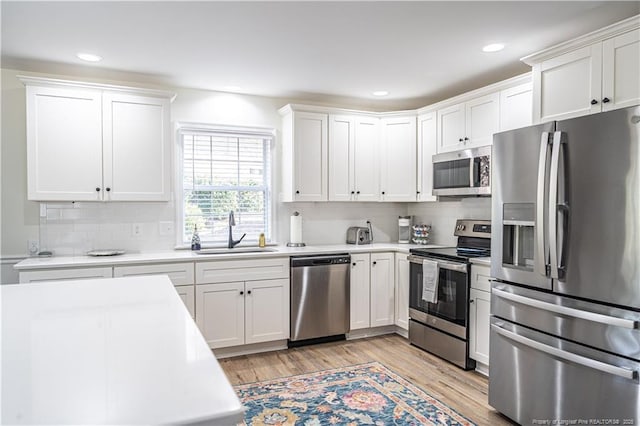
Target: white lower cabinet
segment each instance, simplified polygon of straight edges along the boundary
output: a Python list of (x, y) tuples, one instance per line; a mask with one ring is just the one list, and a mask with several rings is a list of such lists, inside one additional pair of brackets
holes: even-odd
[(352, 264), (350, 284), (350, 327), (351, 331), (394, 324), (395, 300), (395, 282), (394, 253), (386, 253), (356, 254), (351, 254), (351, 260)]
[(284, 339), (288, 338), (289, 332), (289, 279), (276, 279), (272, 280), (202, 284), (196, 286), (196, 322), (207, 342), (212, 349)]
[(471, 268), (471, 283), (469, 307), (469, 356), (473, 359), (488, 366), (489, 364), (489, 346), (490, 324), (490, 304), (491, 296), (489, 279), (490, 275), (490, 267), (473, 264)]
[(167, 275), (187, 308), (192, 318), (195, 318), (194, 262), (176, 262), (174, 263), (165, 263), (138, 265), (118, 266), (113, 266), (113, 277), (143, 276), (150, 275)]
[(181, 285), (179, 286), (175, 286), (175, 289), (185, 305), (192, 318), (195, 319), (195, 285)]
[(395, 267), (395, 325), (405, 330), (408, 330), (409, 312), (409, 290), (410, 268), (410, 264), (405, 253), (396, 253), (395, 258), (396, 262)]
[(351, 254), (350, 296), (350, 329), (353, 330), (368, 328), (370, 327), (370, 255), (368, 254)]
[(47, 281), (55, 281), (76, 280), (102, 278), (109, 278), (113, 277), (113, 268), (109, 266), (107, 267), (73, 268), (74, 269), (49, 269), (39, 270), (21, 271), (19, 274), (19, 279), (20, 283), (27, 283)]
[(370, 316), (371, 327), (390, 325), (394, 324), (394, 313), (395, 309), (394, 302), (395, 285), (394, 262), (394, 253), (371, 253), (370, 289), (371, 299), (371, 312)]

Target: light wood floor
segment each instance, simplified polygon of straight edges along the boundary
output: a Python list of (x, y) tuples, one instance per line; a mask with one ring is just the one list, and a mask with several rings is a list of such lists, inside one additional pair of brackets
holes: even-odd
[(219, 360), (221, 365), (233, 385), (248, 383), (375, 361), (379, 362), (479, 425), (511, 425), (511, 422), (488, 405), (487, 398), (488, 383), (487, 378), (473, 371), (464, 371), (441, 359), (410, 345), (406, 339), (395, 334), (356, 340), (328, 343), (308, 346), (292, 349), (224, 359)]

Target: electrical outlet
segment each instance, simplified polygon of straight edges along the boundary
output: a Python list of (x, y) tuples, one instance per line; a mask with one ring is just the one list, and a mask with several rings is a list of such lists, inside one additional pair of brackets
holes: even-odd
[(141, 223), (133, 223), (132, 226), (132, 236), (135, 237), (141, 237), (143, 234), (143, 224)]
[(168, 236), (173, 235), (174, 231), (174, 223), (171, 221), (160, 221), (159, 224), (159, 234), (162, 236)]
[(28, 240), (28, 251), (29, 255), (34, 256), (38, 254), (39, 250), (39, 241), (37, 240)]

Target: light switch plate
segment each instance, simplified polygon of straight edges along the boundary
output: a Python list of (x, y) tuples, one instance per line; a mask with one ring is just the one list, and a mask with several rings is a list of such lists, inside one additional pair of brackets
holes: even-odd
[(132, 236), (135, 237), (141, 237), (143, 234), (143, 224), (141, 223), (133, 223), (132, 226)]

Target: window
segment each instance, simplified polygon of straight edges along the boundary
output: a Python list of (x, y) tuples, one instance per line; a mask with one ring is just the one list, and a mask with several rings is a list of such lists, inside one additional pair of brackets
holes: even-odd
[(189, 128), (183, 127), (178, 131), (182, 149), (182, 244), (189, 244), (196, 225), (202, 243), (226, 243), (228, 239), (228, 219), (230, 211), (234, 211), (236, 225), (233, 231), (234, 239), (238, 240), (243, 233), (248, 234), (243, 241), (257, 241), (260, 233), (264, 233), (268, 242), (271, 238), (271, 201), (270, 150), (274, 133), (262, 130), (258, 131), (240, 128), (207, 128)]

